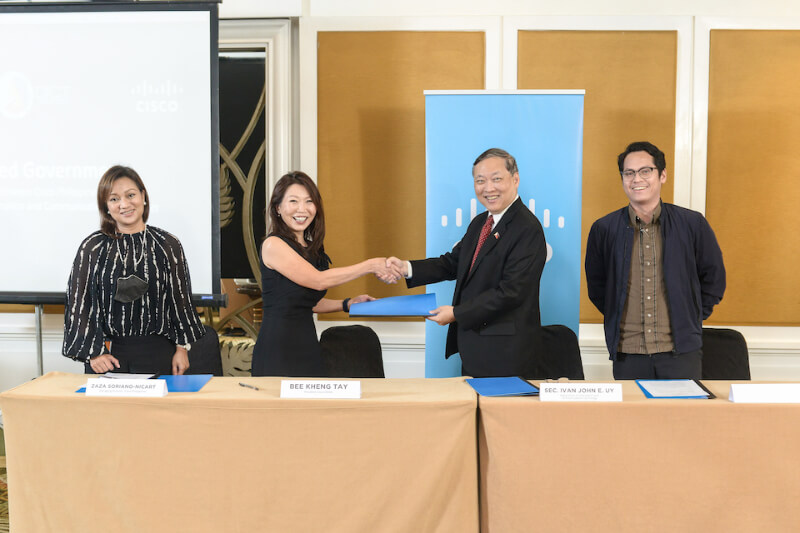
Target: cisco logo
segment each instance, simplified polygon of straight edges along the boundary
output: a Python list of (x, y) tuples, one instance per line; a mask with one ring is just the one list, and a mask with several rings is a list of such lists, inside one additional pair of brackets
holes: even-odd
[[(544, 209), (540, 218), (543, 227), (547, 228), (551, 227), (551, 213), (549, 209)], [(455, 223), (456, 227), (462, 227), (464, 224), (464, 214), (462, 208), (457, 208), (455, 214)], [(470, 201), (469, 223), (477, 214), (477, 200), (473, 198)], [(562, 230), (565, 226), (565, 219), (562, 215), (556, 218), (556, 227)], [(547, 253), (546, 262), (549, 262), (553, 255), (553, 250), (550, 244), (546, 243)], [(535, 199), (532, 198), (528, 200), (528, 207), (532, 213), (536, 214), (535, 205)], [(441, 215), (441, 227), (447, 227), (449, 223), (448, 215)]]
[(163, 82), (155, 83), (144, 80), (131, 88), (131, 93), (135, 99), (134, 105), (137, 113), (173, 113), (178, 111), (180, 107), (178, 99), (184, 92), (183, 86), (169, 80)]

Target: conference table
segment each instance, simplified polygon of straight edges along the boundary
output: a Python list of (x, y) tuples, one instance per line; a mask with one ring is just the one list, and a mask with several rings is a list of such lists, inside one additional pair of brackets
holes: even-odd
[[(76, 392), (88, 379), (83, 375), (52, 373), (0, 394), (5, 430), (12, 531), (151, 532), (478, 532), (476, 395), (463, 379), (362, 379), (362, 399), (280, 399), (280, 378), (213, 378), (197, 393), (171, 393), (162, 398), (125, 398), (91, 397)], [(241, 387), (239, 381), (257, 386), (260, 390)]]
[[(797, 531), (800, 523), (800, 405), (783, 404), (740, 404), (727, 401), (730, 382), (703, 382), (718, 398), (706, 400), (646, 399), (634, 382), (621, 382), (624, 402), (543, 402), (537, 397), (477, 397), (463, 379), (363, 379), (361, 400), (291, 400), (279, 398), (280, 378), (212, 378), (201, 391), (149, 399), (88, 397), (74, 392), (87, 381), (84, 375), (52, 373), (0, 394), (5, 427), (11, 522), (14, 531), (188, 531), (465, 532), (504, 533), (535, 531), (698, 531)], [(241, 387), (239, 381), (257, 386), (260, 390)]]
[(718, 397), (714, 399), (646, 399), (634, 381), (623, 382), (623, 403), (543, 402), (533, 397), (479, 397), (479, 433), (481, 528), (482, 533), (547, 532), (736, 532), (751, 531), (788, 532), (800, 529), (800, 404), (745, 404), (728, 402), (729, 382), (702, 381)]

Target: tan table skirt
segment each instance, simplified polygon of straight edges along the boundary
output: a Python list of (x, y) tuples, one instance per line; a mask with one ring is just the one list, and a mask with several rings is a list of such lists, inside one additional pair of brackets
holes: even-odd
[[(474, 532), (478, 530), (476, 423), (476, 396), (463, 379), (362, 380), (361, 400), (280, 400), (280, 378), (213, 378), (200, 392), (171, 394), (160, 399), (92, 398), (73, 392), (87, 381), (83, 375), (52, 373), (0, 395), (6, 434), (12, 531), (24, 532), (291, 532)], [(261, 392), (237, 386), (240, 379), (259, 386)]]
[(800, 405), (734, 404), (727, 401), (730, 382), (704, 382), (719, 398), (711, 400), (647, 400), (634, 382), (624, 382), (624, 403), (543, 403), (537, 398), (479, 398), (479, 445), (481, 484), (481, 531), (485, 533), (544, 532), (779, 532), (800, 531)]

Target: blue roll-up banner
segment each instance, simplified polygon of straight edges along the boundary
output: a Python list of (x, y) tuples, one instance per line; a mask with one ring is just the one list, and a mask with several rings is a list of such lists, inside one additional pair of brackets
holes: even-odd
[[(548, 256), (541, 283), (540, 298), (542, 324), (564, 324), (578, 333), (581, 238), (581, 200), (583, 113), (584, 91), (426, 91), (426, 256), (436, 257), (450, 250), (462, 237), (471, 219), (485, 210), (474, 196), (472, 165), (475, 158), (488, 148), (497, 147), (510, 152), (517, 160), (520, 178), (519, 193), (522, 200), (540, 220), (545, 232)], [(447, 328), (428, 321), (426, 325), (426, 377), (448, 377), (461, 375), (460, 356), (444, 357)], [(451, 304), (455, 281), (429, 285), (427, 291), (435, 293), (438, 305)]]

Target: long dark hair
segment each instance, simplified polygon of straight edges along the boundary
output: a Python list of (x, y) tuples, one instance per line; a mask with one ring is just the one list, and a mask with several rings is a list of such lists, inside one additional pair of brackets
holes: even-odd
[(323, 243), (325, 235), (325, 222), (322, 198), (316, 185), (306, 173), (299, 171), (292, 171), (282, 176), (278, 181), (273, 189), (268, 208), (268, 224), (269, 228), (268, 235), (281, 236), (296, 242), (296, 236), (279, 215), (277, 209), (283, 200), (287, 190), (291, 185), (298, 184), (305, 188), (312, 200), (316, 208), (316, 213), (314, 219), (303, 234), (308, 246), (304, 250), (306, 257), (317, 258), (323, 250)]
[(101, 231), (106, 235), (113, 238), (117, 238), (117, 229), (116, 222), (109, 213), (107, 204), (114, 182), (121, 178), (129, 178), (135, 183), (140, 192), (144, 197), (145, 204), (143, 210), (143, 222), (147, 222), (149, 215), (150, 205), (148, 195), (142, 180), (136, 171), (129, 167), (119, 165), (115, 165), (108, 169), (102, 176), (98, 185), (97, 196), (98, 208), (101, 219)]

